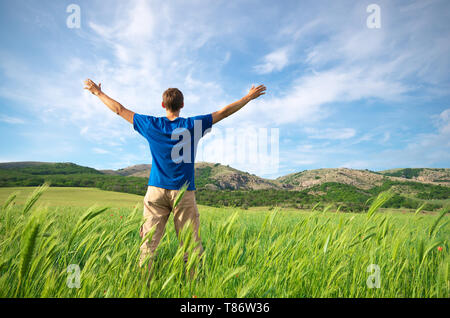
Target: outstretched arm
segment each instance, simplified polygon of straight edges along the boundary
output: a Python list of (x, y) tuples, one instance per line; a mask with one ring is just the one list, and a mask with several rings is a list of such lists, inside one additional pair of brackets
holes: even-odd
[(255, 88), (253, 85), (247, 95), (241, 99), (227, 106), (216, 112), (212, 113), (212, 123), (214, 124), (236, 112), (246, 105), (250, 101), (257, 98), (262, 95), (265, 94), (266, 88), (263, 84)]
[(93, 94), (99, 97), (102, 102), (110, 109), (114, 112), (122, 117), (130, 123), (133, 124), (133, 120), (134, 112), (129, 110), (113, 99), (111, 98), (101, 91), (101, 82), (97, 86), (92, 80), (88, 79), (83, 83), (86, 84), (84, 88), (88, 90)]

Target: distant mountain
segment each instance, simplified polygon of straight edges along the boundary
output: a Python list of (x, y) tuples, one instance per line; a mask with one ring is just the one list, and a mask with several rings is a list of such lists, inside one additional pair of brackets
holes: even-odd
[(204, 187), (210, 189), (246, 190), (277, 189), (285, 189), (284, 185), (275, 180), (265, 179), (249, 173), (248, 172), (244, 172), (234, 168), (216, 163), (199, 162), (195, 164), (195, 174), (197, 187)]
[[(218, 163), (199, 162), (195, 164), (196, 187), (214, 190), (260, 190), (265, 189), (301, 191), (312, 187), (331, 182), (349, 185), (363, 190), (367, 190), (380, 185), (387, 180), (395, 182), (416, 182), (446, 186), (450, 186), (450, 168), (403, 168), (380, 171), (361, 170), (344, 168), (327, 168), (302, 171), (282, 176), (274, 180), (262, 178), (252, 174)], [(74, 174), (85, 173), (149, 178), (152, 164), (139, 164), (116, 170), (98, 170), (88, 167), (79, 166), (73, 163), (59, 163), (26, 161), (28, 162), (14, 162), (0, 163), (0, 169), (13, 169), (18, 171), (35, 175), (56, 174)]]
[(0, 163), (0, 169), (10, 170), (14, 170), (16, 172), (29, 174), (34, 175), (50, 175), (61, 174), (65, 175), (70, 174), (80, 174), (84, 173), (93, 174), (101, 174), (101, 172), (93, 168), (81, 166), (73, 163), (61, 163), (45, 162), (25, 161), (23, 162), (10, 162)]
[(116, 170), (99, 170), (99, 171), (105, 174), (114, 175), (129, 176), (142, 177), (148, 178), (150, 174), (151, 166), (150, 164), (139, 164)]
[[(195, 164), (197, 203), (216, 206), (228, 205), (243, 206), (271, 206), (278, 205), (300, 208), (311, 207), (316, 203), (341, 205), (345, 211), (362, 211), (366, 206), (367, 200), (388, 189), (392, 189), (395, 195), (388, 203), (388, 207), (414, 209), (425, 202), (429, 211), (438, 209), (450, 204), (450, 169), (411, 168), (395, 169), (378, 172), (343, 168), (307, 170), (286, 175), (273, 180), (264, 178), (217, 163), (200, 162)], [(75, 187), (94, 187), (106, 190), (144, 195), (147, 189), (146, 185), (152, 166), (148, 164), (136, 165), (116, 170), (99, 170), (70, 163), (33, 162), (14, 162), (0, 163), (0, 187), (23, 186), (38, 186), (48, 181), (52, 186)]]
[[(262, 178), (258, 176), (224, 165), (218, 163), (198, 162), (195, 166), (196, 184), (198, 188), (205, 188), (214, 190), (256, 190), (265, 189), (288, 190), (302, 190), (325, 183), (332, 182), (350, 185), (360, 189), (366, 190), (381, 185), (384, 181), (389, 180), (397, 182), (406, 182), (410, 181), (440, 185), (450, 186), (450, 169), (440, 168), (426, 168), (414, 169), (408, 168), (388, 170), (378, 172), (367, 170), (362, 170), (343, 168), (328, 168), (308, 170), (290, 174), (280, 177), (274, 180)], [(150, 173), (151, 168), (151, 164), (140, 164), (117, 170), (99, 170), (103, 173), (115, 175), (143, 177), (148, 178)]]
[(399, 177), (419, 182), (431, 183), (450, 186), (450, 169), (446, 168), (399, 168), (397, 169), (392, 169), (378, 172), (387, 176)]
[[(204, 162), (199, 162), (195, 164), (196, 188), (218, 189), (241, 190), (274, 189), (281, 189), (284, 187), (276, 181), (266, 179), (223, 165)], [(151, 164), (139, 164), (116, 170), (100, 170), (101, 173), (112, 175), (128, 176), (143, 177), (148, 178), (151, 170)]]
[[(4, 162), (0, 163), (0, 168), (3, 169), (8, 169), (21, 168), (35, 166), (40, 166), (47, 165), (49, 166), (54, 165), (57, 163), (49, 162), (27, 161), (24, 161), (22, 162)], [(63, 164), (65, 163), (60, 163)]]
[[(413, 181), (423, 183), (439, 184), (449, 186), (450, 184), (450, 169), (426, 169), (429, 177), (421, 176), (414, 178), (406, 178), (402, 172), (394, 173), (390, 170), (378, 172), (367, 170), (360, 170), (344, 168), (333, 168), (325, 169), (321, 169), (307, 170), (286, 175), (275, 179), (280, 183), (288, 185), (294, 190), (301, 190), (305, 189), (328, 182), (335, 182), (354, 186), (360, 189), (368, 190), (376, 186), (380, 186), (384, 181), (389, 180), (399, 182), (404, 182)], [(436, 170), (443, 170), (438, 174), (430, 174)], [(440, 182), (435, 182), (439, 178)], [(398, 169), (401, 170), (408, 170), (406, 169)]]

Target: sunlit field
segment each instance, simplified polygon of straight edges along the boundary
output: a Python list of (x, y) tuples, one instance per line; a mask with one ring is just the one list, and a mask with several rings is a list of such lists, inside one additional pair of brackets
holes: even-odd
[[(39, 204), (54, 207), (89, 207), (95, 204), (104, 205), (116, 208), (117, 207), (134, 207), (137, 203), (141, 203), (144, 198), (138, 195), (109, 191), (105, 191), (95, 188), (69, 187), (51, 187), (45, 191), (39, 199)], [(12, 193), (17, 193), (17, 196), (14, 201), (17, 204), (24, 204), (35, 189), (34, 187), (10, 187), (6, 188), (0, 188), (0, 203), (5, 202)]]
[[(184, 253), (194, 250), (188, 227), (181, 235), (184, 243), (180, 248), (171, 217), (167, 225), (165, 234), (158, 249), (152, 272), (138, 266), (140, 239), (138, 230), (142, 222), (142, 197), (133, 195), (91, 189), (69, 188), (1, 188), (0, 193), (0, 297), (256, 297), (449, 297), (449, 219), (444, 210), (433, 214), (424, 214), (420, 211), (404, 213), (382, 213), (379, 208), (388, 197), (385, 193), (374, 199), (368, 211), (359, 214), (343, 213), (330, 207), (323, 210), (303, 211), (260, 208), (249, 209), (200, 207), (201, 236), (205, 252), (201, 259), (192, 253), (186, 265), (183, 260)], [(77, 281), (77, 267), (81, 273)], [(11, 194), (19, 191), (17, 197)]]

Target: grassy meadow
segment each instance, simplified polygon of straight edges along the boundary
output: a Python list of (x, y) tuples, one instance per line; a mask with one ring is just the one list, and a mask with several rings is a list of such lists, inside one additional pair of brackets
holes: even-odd
[[(89, 207), (95, 204), (106, 205), (113, 207), (134, 207), (137, 203), (141, 203), (143, 196), (118, 192), (106, 191), (95, 188), (69, 187), (51, 187), (45, 191), (39, 199), (40, 204), (52, 207)], [(0, 188), (0, 204), (6, 201), (12, 193), (18, 193), (14, 201), (17, 204), (24, 204), (35, 189), (35, 187), (10, 187), (6, 188)]]
[(158, 248), (151, 275), (138, 265), (140, 239), (138, 230), (142, 222), (142, 196), (84, 188), (0, 188), (0, 297), (260, 297), (450, 297), (449, 265), (449, 218), (445, 209), (436, 213), (381, 211), (380, 207), (390, 196), (382, 192), (365, 213), (344, 213), (329, 207), (304, 211), (283, 209), (253, 208), (246, 210), (235, 208), (217, 208), (200, 206), (200, 233), (205, 252), (201, 258), (192, 253), (187, 264), (182, 261), (184, 253), (194, 250), (188, 227), (181, 234), (183, 246), (179, 245), (171, 217), (166, 227), (166, 232)]

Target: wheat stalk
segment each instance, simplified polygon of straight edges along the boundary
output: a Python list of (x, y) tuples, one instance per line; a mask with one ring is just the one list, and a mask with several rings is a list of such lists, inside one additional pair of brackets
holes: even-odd
[(36, 202), (48, 188), (50, 185), (49, 183), (45, 183), (41, 186), (36, 188), (32, 194), (29, 197), (26, 202), (22, 211), (22, 214), (25, 215), (28, 213)]
[(24, 243), (22, 245), (20, 262), (19, 269), (19, 283), (18, 287), (20, 288), (23, 284), (26, 278), (26, 275), (30, 267), (31, 262), (36, 243), (40, 225), (38, 221), (33, 217), (25, 228), (23, 235), (24, 239)]

